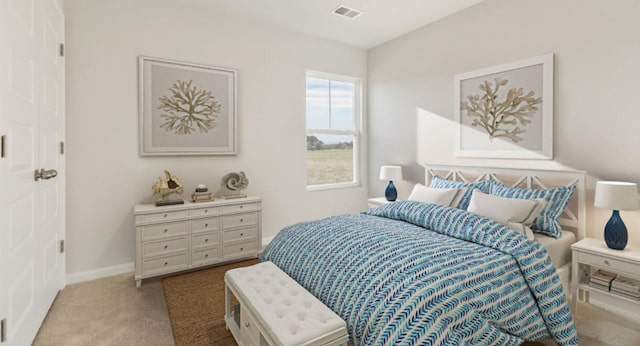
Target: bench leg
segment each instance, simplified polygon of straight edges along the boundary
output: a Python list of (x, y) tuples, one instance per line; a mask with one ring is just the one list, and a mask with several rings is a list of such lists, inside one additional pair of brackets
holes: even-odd
[(230, 302), (230, 294), (228, 286), (225, 283), (225, 326), (226, 330), (229, 330), (228, 323), (227, 325), (226, 319), (231, 317)]

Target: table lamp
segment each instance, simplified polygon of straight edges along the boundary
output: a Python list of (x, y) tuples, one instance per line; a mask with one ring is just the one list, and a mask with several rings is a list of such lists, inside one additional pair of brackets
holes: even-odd
[(386, 166), (381, 166), (380, 171), (380, 175), (379, 180), (389, 180), (389, 183), (385, 191), (385, 197), (387, 201), (395, 201), (397, 198), (397, 191), (393, 183), (393, 180), (403, 180), (402, 171), (402, 166), (392, 166), (384, 165)]
[(612, 209), (613, 213), (605, 226), (604, 233), (605, 242), (610, 249), (623, 250), (628, 242), (628, 235), (626, 227), (619, 214), (619, 210), (634, 210), (640, 208), (638, 197), (637, 184), (626, 182), (604, 181), (598, 181), (596, 186), (594, 206), (599, 208)]

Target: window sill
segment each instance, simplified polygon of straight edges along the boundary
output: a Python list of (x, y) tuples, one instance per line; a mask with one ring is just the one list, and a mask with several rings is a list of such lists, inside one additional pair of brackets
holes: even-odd
[(316, 185), (308, 185), (307, 187), (307, 191), (321, 191), (328, 190), (341, 189), (359, 187), (362, 185), (358, 182), (351, 182), (349, 183), (328, 184)]

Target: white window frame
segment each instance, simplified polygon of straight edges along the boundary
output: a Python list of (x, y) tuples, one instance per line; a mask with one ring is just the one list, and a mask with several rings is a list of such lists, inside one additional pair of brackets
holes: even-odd
[[(306, 136), (317, 134), (338, 135), (349, 135), (353, 136), (353, 182), (320, 184), (314, 185), (307, 185), (307, 191), (313, 191), (360, 187), (362, 182), (361, 175), (361, 151), (362, 109), (362, 81), (360, 78), (310, 70), (307, 70), (305, 77), (305, 92), (306, 90), (306, 78), (326, 79), (333, 81), (350, 83), (354, 83), (354, 130), (316, 129), (310, 129), (306, 127), (306, 106), (305, 109), (305, 127), (306, 131), (305, 140), (305, 149), (306, 147)], [(306, 163), (305, 158), (305, 174), (308, 174)], [(305, 93), (305, 106), (306, 104), (306, 91)], [(330, 87), (328, 92), (331, 93)]]

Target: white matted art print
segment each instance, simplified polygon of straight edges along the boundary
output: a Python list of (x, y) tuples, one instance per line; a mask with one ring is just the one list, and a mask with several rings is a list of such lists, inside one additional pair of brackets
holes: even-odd
[(140, 156), (178, 155), (235, 155), (237, 151), (236, 96), (236, 71), (231, 69), (207, 66), (169, 60), (139, 56), (139, 96)]
[(455, 156), (460, 157), (522, 159), (553, 159), (553, 54), (550, 54), (456, 75), (454, 79)]

